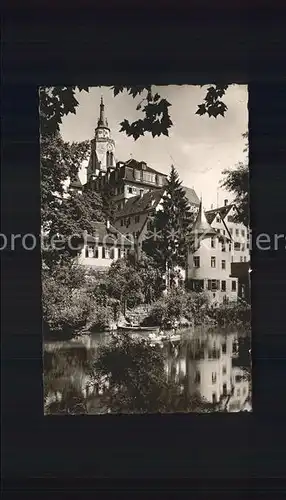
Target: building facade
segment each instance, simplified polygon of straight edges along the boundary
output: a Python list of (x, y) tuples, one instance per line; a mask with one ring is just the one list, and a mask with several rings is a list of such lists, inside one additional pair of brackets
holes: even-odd
[(235, 204), (229, 204), (228, 200), (224, 200), (224, 206), (219, 208), (210, 210), (205, 212), (206, 217), (211, 226), (224, 236), (228, 236), (231, 240), (231, 262), (249, 262), (250, 258), (249, 245), (249, 232), (247, 227), (241, 223), (235, 222), (235, 215), (237, 215), (237, 209)]
[(190, 243), (186, 268), (186, 273), (187, 287), (195, 291), (204, 291), (209, 297), (211, 303), (221, 303), (225, 301), (236, 301), (238, 296), (238, 282), (237, 278), (231, 277), (231, 241), (228, 235), (223, 235), (209, 224), (206, 218), (201, 203), (197, 218), (192, 230), (193, 243)]
[(94, 224), (94, 235), (86, 235), (79, 244), (80, 249), (78, 253), (78, 264), (85, 266), (88, 268), (101, 271), (107, 270), (114, 261), (127, 256), (130, 252), (134, 251), (134, 246), (132, 241), (131, 241), (118, 231), (107, 221), (107, 223), (98, 222)]

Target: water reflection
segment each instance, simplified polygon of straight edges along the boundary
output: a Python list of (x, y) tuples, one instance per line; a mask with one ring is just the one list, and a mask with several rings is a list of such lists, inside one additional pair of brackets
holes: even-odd
[[(213, 405), (213, 411), (251, 411), (251, 362), (249, 353), (250, 345), (250, 337), (233, 332), (221, 332), (187, 331), (182, 333), (180, 341), (164, 343), (162, 348), (165, 360), (165, 370), (168, 379), (176, 382), (186, 396), (191, 397), (198, 394), (207, 402)], [(89, 372), (90, 363), (95, 358), (97, 349), (100, 345), (109, 341), (110, 336), (105, 333), (83, 337), (78, 340), (63, 342), (46, 342), (44, 348), (44, 366), (45, 414), (52, 414), (69, 413), (73, 414), (84, 413), (96, 414), (109, 412), (107, 408), (103, 408), (100, 402), (100, 397), (108, 386), (108, 382), (103, 380), (100, 384), (92, 379)]]

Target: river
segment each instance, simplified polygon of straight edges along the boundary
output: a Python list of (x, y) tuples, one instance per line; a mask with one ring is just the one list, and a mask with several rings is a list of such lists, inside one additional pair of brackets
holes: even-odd
[[(251, 398), (251, 362), (250, 349), (251, 345), (250, 336), (246, 333), (233, 330), (216, 330), (208, 331), (201, 328), (182, 331), (180, 340), (174, 343), (166, 342), (161, 347), (164, 356), (166, 376), (174, 382), (191, 397), (195, 394), (199, 394), (203, 400), (213, 406), (213, 411), (225, 411), (229, 412), (246, 411), (252, 411)], [(69, 341), (44, 341), (44, 414), (59, 414), (62, 401), (66, 394), (72, 394), (78, 411), (71, 411), (71, 414), (82, 413), (81, 408), (84, 403), (88, 414), (98, 414), (107, 413), (108, 409), (104, 408), (100, 402), (104, 387), (95, 386), (90, 374), (89, 366), (95, 357), (99, 346), (108, 342), (110, 338), (109, 333), (102, 333), (83, 336)]]

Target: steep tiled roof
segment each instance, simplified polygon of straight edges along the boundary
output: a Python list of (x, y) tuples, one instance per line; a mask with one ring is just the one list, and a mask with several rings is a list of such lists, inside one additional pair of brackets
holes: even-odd
[(155, 206), (159, 203), (164, 193), (165, 189), (161, 188), (162, 189), (153, 190), (143, 194), (141, 198), (140, 195), (129, 198), (126, 202), (125, 206), (121, 211), (116, 214), (116, 219), (128, 216), (145, 212), (149, 210)]
[(165, 176), (167, 176), (167, 174), (162, 173), (150, 167), (144, 162), (140, 161), (140, 162), (134, 159), (127, 160), (129, 161), (124, 162), (124, 165), (129, 167), (131, 168), (135, 168), (141, 170), (142, 170), (142, 166), (143, 162), (145, 164), (145, 168), (144, 170), (148, 172), (155, 173)]
[(121, 233), (113, 226), (110, 223), (110, 227), (108, 229), (105, 222), (94, 222), (94, 231), (93, 235), (87, 235), (86, 240), (89, 243), (96, 243), (94, 242), (102, 243), (114, 245), (115, 240), (119, 245), (123, 244), (125, 246), (131, 246), (132, 242)]
[(185, 194), (187, 198), (188, 199), (190, 204), (199, 206), (200, 205), (200, 201), (197, 195), (194, 190), (194, 189), (186, 187), (187, 186), (182, 186), (182, 188), (185, 192)]
[(212, 223), (217, 215), (220, 215), (221, 219), (224, 219), (225, 217), (233, 206), (234, 206), (234, 204), (230, 204), (216, 209), (209, 210), (205, 212), (206, 217), (209, 224), (213, 224)]

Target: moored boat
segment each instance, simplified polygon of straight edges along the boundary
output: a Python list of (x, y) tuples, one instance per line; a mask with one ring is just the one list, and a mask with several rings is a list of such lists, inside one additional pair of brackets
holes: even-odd
[(141, 333), (146, 332), (159, 333), (159, 327), (150, 327), (132, 326), (121, 326), (117, 328), (118, 333), (119, 332), (128, 332)]

